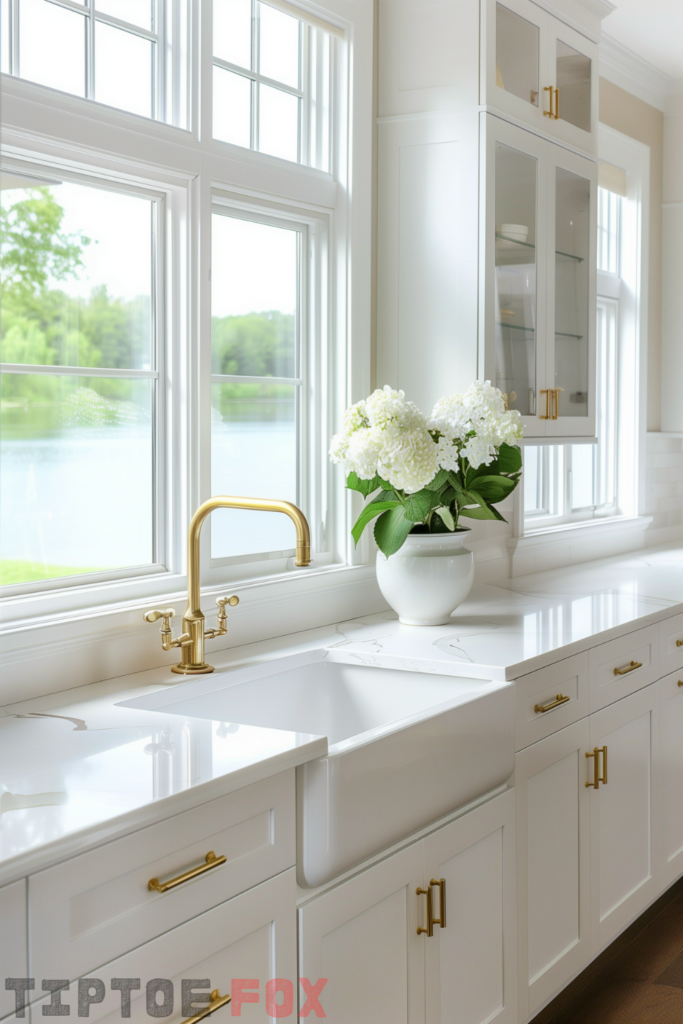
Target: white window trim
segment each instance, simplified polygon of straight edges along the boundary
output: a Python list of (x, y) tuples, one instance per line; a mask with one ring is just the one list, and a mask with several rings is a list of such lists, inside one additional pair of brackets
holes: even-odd
[[(346, 40), (353, 40), (353, 58), (348, 42), (336, 42), (338, 52), (334, 115), (339, 124), (353, 124), (353, 138), (345, 131), (333, 147), (331, 174), (211, 140), (211, 102), (199, 103), (198, 72), (194, 71), (189, 132), (3, 75), (2, 152), (29, 165), (49, 163), (66, 174), (83, 173), (166, 193), (169, 252), (166, 269), (166, 308), (175, 330), (169, 369), (179, 404), (170, 416), (168, 469), (185, 501), (171, 509), (168, 519), (169, 571), (156, 575), (69, 586), (0, 601), (0, 658), (3, 662), (0, 703), (166, 664), (175, 660), (161, 652), (157, 631), (142, 622), (141, 610), (162, 602), (182, 613), (185, 602), (185, 537), (190, 514), (206, 496), (209, 452), (202, 442), (199, 380), (210, 380), (210, 281), (202, 269), (210, 266), (210, 216), (216, 188), (248, 204), (284, 203), (302, 219), (329, 223), (329, 276), (333, 286), (328, 318), (335, 345), (330, 347), (328, 374), (335, 386), (325, 398), (325, 422), (338, 425), (345, 407), (369, 392), (371, 363), (372, 155), (373, 6), (369, 1), (330, 0), (314, 9), (345, 29)], [(321, 522), (321, 508), (314, 509), (311, 524), (334, 554), (333, 564), (276, 574), (243, 573), (239, 586), (241, 603), (225, 641), (212, 641), (213, 648), (249, 642), (370, 612), (384, 606), (378, 591), (367, 543), (355, 549), (348, 533), (356, 503), (338, 474), (326, 467), (324, 485), (327, 517)], [(211, 96), (212, 52), (209, 20), (199, 16), (209, 4), (194, 4), (192, 13), (193, 67), (201, 70), (204, 97)], [(211, 580), (204, 589), (205, 610), (226, 586)], [(328, 437), (315, 439), (320, 449), (327, 448)], [(49, 664), (49, 678), (36, 666)]]
[[(628, 521), (639, 529), (645, 529), (651, 520), (638, 514), (644, 506), (645, 486), (648, 311), (650, 155), (649, 147), (601, 123), (598, 134), (599, 158), (626, 170), (628, 186), (627, 202), (622, 209), (622, 236), (619, 296), (613, 295), (609, 280), (614, 275), (598, 272), (598, 297), (618, 297), (620, 305), (618, 432), (620, 438), (618, 450), (618, 500), (619, 515), (581, 519), (566, 517), (560, 523), (557, 516), (539, 516), (525, 521), (523, 487), (517, 489), (515, 504), (513, 550), (522, 549), (521, 539), (532, 539), (547, 535), (560, 539), (563, 532), (586, 526), (604, 530), (613, 529), (618, 521)], [(640, 246), (628, 245), (628, 238), (640, 238)]]

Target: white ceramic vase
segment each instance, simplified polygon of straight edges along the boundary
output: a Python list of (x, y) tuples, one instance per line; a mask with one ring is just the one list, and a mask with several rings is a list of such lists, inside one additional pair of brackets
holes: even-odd
[(409, 534), (400, 551), (388, 557), (378, 551), (376, 566), (378, 584), (385, 599), (398, 614), (400, 623), (414, 625), (439, 625), (448, 623), (451, 613), (466, 599), (472, 586), (474, 574), (474, 560), (472, 552), (464, 546), (470, 530), (461, 528), (452, 533), (434, 534)]

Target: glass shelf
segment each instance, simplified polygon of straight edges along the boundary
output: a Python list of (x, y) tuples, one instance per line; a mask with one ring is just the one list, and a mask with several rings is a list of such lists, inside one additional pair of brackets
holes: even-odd
[[(526, 242), (522, 242), (516, 239), (510, 238), (497, 232), (495, 234), (495, 238), (505, 241), (515, 246), (535, 250), (535, 244)], [(555, 255), (573, 260), (579, 263), (584, 262), (584, 258), (568, 253), (561, 251), (556, 251)]]
[[(535, 328), (498, 321), (496, 321), (494, 325), (514, 330), (530, 333), (535, 333)], [(558, 337), (569, 338), (577, 340), (582, 340), (584, 336), (583, 335), (561, 332), (555, 332), (555, 336)]]

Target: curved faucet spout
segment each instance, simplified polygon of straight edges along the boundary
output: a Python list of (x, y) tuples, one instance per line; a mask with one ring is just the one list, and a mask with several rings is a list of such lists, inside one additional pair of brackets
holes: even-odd
[(187, 573), (188, 577), (188, 602), (183, 616), (181, 634), (174, 639), (169, 619), (174, 615), (174, 609), (157, 609), (144, 613), (144, 619), (149, 622), (162, 618), (162, 646), (165, 651), (178, 646), (181, 653), (181, 661), (170, 669), (177, 674), (194, 674), (209, 673), (215, 669), (204, 661), (205, 640), (227, 634), (226, 605), (235, 606), (240, 602), (236, 596), (217, 598), (219, 610), (216, 629), (205, 630), (205, 618), (201, 608), (200, 585), (200, 538), (202, 526), (208, 515), (217, 508), (228, 508), (283, 513), (289, 516), (295, 525), (297, 538), (295, 565), (300, 566), (310, 565), (310, 533), (307, 521), (300, 509), (291, 503), (283, 500), (229, 496), (216, 496), (209, 499), (198, 508), (191, 520), (188, 535)]
[(297, 535), (295, 565), (302, 567), (310, 564), (310, 533), (307, 521), (302, 511), (292, 503), (283, 500), (230, 496), (215, 496), (204, 502), (197, 510), (191, 520), (188, 535), (187, 565), (188, 577), (188, 603), (184, 618), (202, 616), (200, 601), (200, 540), (202, 525), (209, 514), (216, 509), (223, 508), (285, 513), (294, 523)]

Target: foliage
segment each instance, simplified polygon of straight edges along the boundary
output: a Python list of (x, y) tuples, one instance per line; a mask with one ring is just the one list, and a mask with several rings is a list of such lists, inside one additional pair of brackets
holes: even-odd
[(464, 395), (454, 395), (437, 403), (428, 422), (414, 404), (406, 401), (404, 394), (387, 387), (346, 410), (342, 431), (333, 438), (330, 451), (332, 461), (344, 463), (347, 473), (346, 486), (367, 498), (374, 495), (362, 510), (351, 532), (357, 544), (365, 528), (375, 519), (374, 536), (379, 548), (387, 557), (400, 549), (409, 533), (443, 533), (457, 530), (460, 517), (506, 521), (494, 506), (512, 493), (520, 479), (522, 462), (520, 449), (514, 442), (523, 434), (519, 414), (506, 411), (500, 390), (476, 381)]

